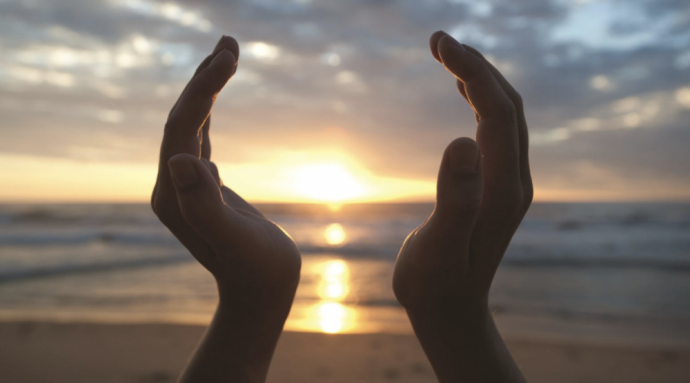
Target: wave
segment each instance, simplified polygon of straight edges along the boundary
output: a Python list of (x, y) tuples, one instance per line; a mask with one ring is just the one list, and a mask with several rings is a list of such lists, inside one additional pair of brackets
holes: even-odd
[(636, 258), (627, 259), (623, 258), (617, 258), (601, 259), (588, 257), (586, 258), (570, 257), (552, 258), (537, 258), (537, 257), (518, 259), (506, 257), (502, 262), (503, 265), (507, 265), (521, 267), (566, 267), (589, 268), (633, 268), (654, 269), (667, 271), (690, 272), (690, 260), (660, 260)]
[(40, 267), (27, 269), (6, 271), (0, 272), (0, 284), (43, 278), (55, 277), (79, 274), (86, 274), (104, 272), (109, 272), (118, 270), (135, 269), (150, 267), (155, 267), (179, 263), (192, 262), (193, 259), (191, 255), (178, 256), (160, 257), (118, 261), (112, 262), (86, 263), (69, 263), (57, 265), (50, 267)]
[[(547, 223), (563, 230), (574, 230), (589, 226), (609, 225), (622, 227), (645, 226), (675, 226), (686, 227), (690, 226), (690, 204), (684, 203), (574, 203), (568, 204), (534, 203), (527, 215), (524, 225)], [(148, 204), (109, 204), (79, 205), (62, 204), (58, 205), (0, 205), (0, 224), (25, 225), (77, 225), (88, 224), (103, 225), (124, 224), (128, 225), (155, 224), (157, 221)], [(373, 203), (371, 204), (345, 204), (340, 206), (339, 210), (331, 210), (329, 205), (315, 204), (257, 204), (260, 210), (277, 221), (298, 221), (302, 222), (335, 221), (379, 222), (385, 224), (391, 224), (409, 219), (420, 223), (433, 211), (434, 205), (427, 203), (393, 204), (387, 203)]]
[(63, 245), (79, 245), (91, 243), (105, 243), (118, 244), (141, 245), (176, 245), (177, 241), (170, 233), (141, 233), (86, 230), (79, 230), (71, 232), (58, 232), (24, 233), (4, 234), (0, 235), (0, 246), (40, 246)]

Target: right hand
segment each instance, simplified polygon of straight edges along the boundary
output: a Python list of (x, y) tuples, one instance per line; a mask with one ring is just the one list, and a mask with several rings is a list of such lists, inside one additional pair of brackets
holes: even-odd
[(432, 54), (456, 78), (458, 89), (474, 110), (477, 123), (477, 142), (469, 138), (458, 138), (450, 144), (443, 155), (438, 177), (436, 208), (428, 220), (409, 235), (399, 252), (394, 275), (394, 293), (411, 316), (431, 314), (444, 315), (451, 311), (485, 318), (488, 307), (488, 294), (495, 273), (514, 234), (531, 203), (533, 191), (528, 158), (528, 132), (521, 98), (503, 76), (476, 50), (460, 43), (444, 32), (436, 32), (430, 39)]
[(287, 316), (300, 276), (301, 257), (297, 247), (287, 233), (222, 183), (217, 168), (210, 160), (210, 111), (218, 94), (236, 71), (239, 46), (232, 37), (223, 36), (212, 53), (200, 65), (169, 114), (161, 147), (158, 177), (152, 196), (152, 207), (158, 217), (203, 266), (211, 272), (217, 281), (221, 302), (228, 301), (263, 312), (270, 311), (279, 318)]

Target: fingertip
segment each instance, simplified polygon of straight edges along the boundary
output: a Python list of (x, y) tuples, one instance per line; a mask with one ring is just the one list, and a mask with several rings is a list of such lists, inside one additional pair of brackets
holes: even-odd
[(431, 36), (429, 41), (431, 53), (435, 60), (439, 62), (442, 62), (439, 54), (438, 47), (439, 42), (441, 38), (447, 35), (447, 33), (441, 30), (434, 32)]
[(233, 53), (237, 60), (240, 56), (240, 51), (239, 44), (236, 39), (230, 36), (225, 36), (224, 34), (224, 46)]
[(231, 50), (227, 49), (224, 49), (216, 55), (213, 59), (209, 65), (209, 67), (218, 66), (222, 65), (225, 66), (234, 66), (237, 61), (235, 54)]
[(192, 187), (199, 182), (199, 176), (195, 162), (198, 161), (194, 156), (187, 154), (177, 154), (168, 160), (167, 164), (176, 188), (181, 189), (187, 189)]
[(214, 95), (220, 92), (234, 72), (236, 59), (233, 53), (226, 49), (221, 52), (216, 56), (205, 70), (195, 79), (197, 84), (197, 89), (203, 97), (208, 97)]
[(179, 153), (174, 155), (168, 160), (168, 165), (183, 162), (188, 162), (193, 163), (199, 160), (198, 159), (197, 157), (188, 153)]
[(444, 155), (437, 183), (437, 205), (433, 215), (433, 220), (444, 225), (450, 225), (455, 228), (472, 229), (482, 203), (483, 189), (483, 180), (481, 166), (481, 156), (476, 142), (472, 138), (463, 137), (455, 140), (449, 144)]
[(449, 60), (455, 58), (461, 54), (466, 53), (466, 51), (462, 44), (461, 44), (451, 36), (447, 34), (441, 38), (438, 43), (438, 52), (440, 59), (442, 63), (447, 64)]
[(480, 155), (479, 147), (473, 139), (467, 137), (463, 137), (455, 140), (449, 145), (447, 150), (448, 154), (449, 167), (452, 172), (458, 175), (463, 175), (468, 176), (476, 174), (478, 166)]
[(439, 42), (439, 53), (444, 67), (463, 83), (467, 83), (473, 79), (484, 64), (482, 60), (466, 50), (463, 45), (458, 42), (450, 36), (444, 36)]
[(239, 58), (239, 45), (237, 41), (233, 37), (225, 35), (222, 36), (216, 45), (213, 51), (212, 55), (215, 56), (223, 50), (228, 50), (232, 52), (236, 58)]

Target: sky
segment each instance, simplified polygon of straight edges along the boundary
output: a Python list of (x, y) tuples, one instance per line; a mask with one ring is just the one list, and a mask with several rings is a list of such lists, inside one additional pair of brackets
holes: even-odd
[(212, 114), (213, 157), (226, 184), (251, 201), (293, 202), (433, 201), (438, 165), (444, 148), (456, 137), (474, 135), (474, 116), (455, 88), (454, 79), (430, 56), (427, 38), (439, 28), (486, 54), (523, 96), (530, 130), (532, 170), (536, 201), (690, 201), (690, 4), (685, 0), (400, 0), (222, 0), (165, 2), (152, 0), (0, 0), (0, 202), (147, 202), (155, 180), (158, 152), (166, 115), (195, 68), (223, 33), (237, 38), (242, 52), (238, 71), (218, 99)]

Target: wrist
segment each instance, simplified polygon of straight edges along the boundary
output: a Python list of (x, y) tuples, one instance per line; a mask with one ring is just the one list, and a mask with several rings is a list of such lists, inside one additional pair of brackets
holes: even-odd
[(485, 328), (494, 323), (487, 303), (483, 301), (475, 301), (471, 302), (465, 301), (461, 303), (446, 302), (433, 303), (417, 306), (413, 308), (406, 308), (407, 314), (414, 327), (430, 328), (442, 330), (449, 327), (460, 328), (472, 332)]
[(229, 286), (220, 282), (218, 284), (218, 292), (219, 296), (218, 311), (228, 312), (232, 312), (234, 316), (246, 316), (255, 318), (260, 321), (263, 318), (272, 318), (276, 321), (284, 322), (290, 311), (297, 286), (280, 289), (271, 289), (251, 288), (247, 286)]

